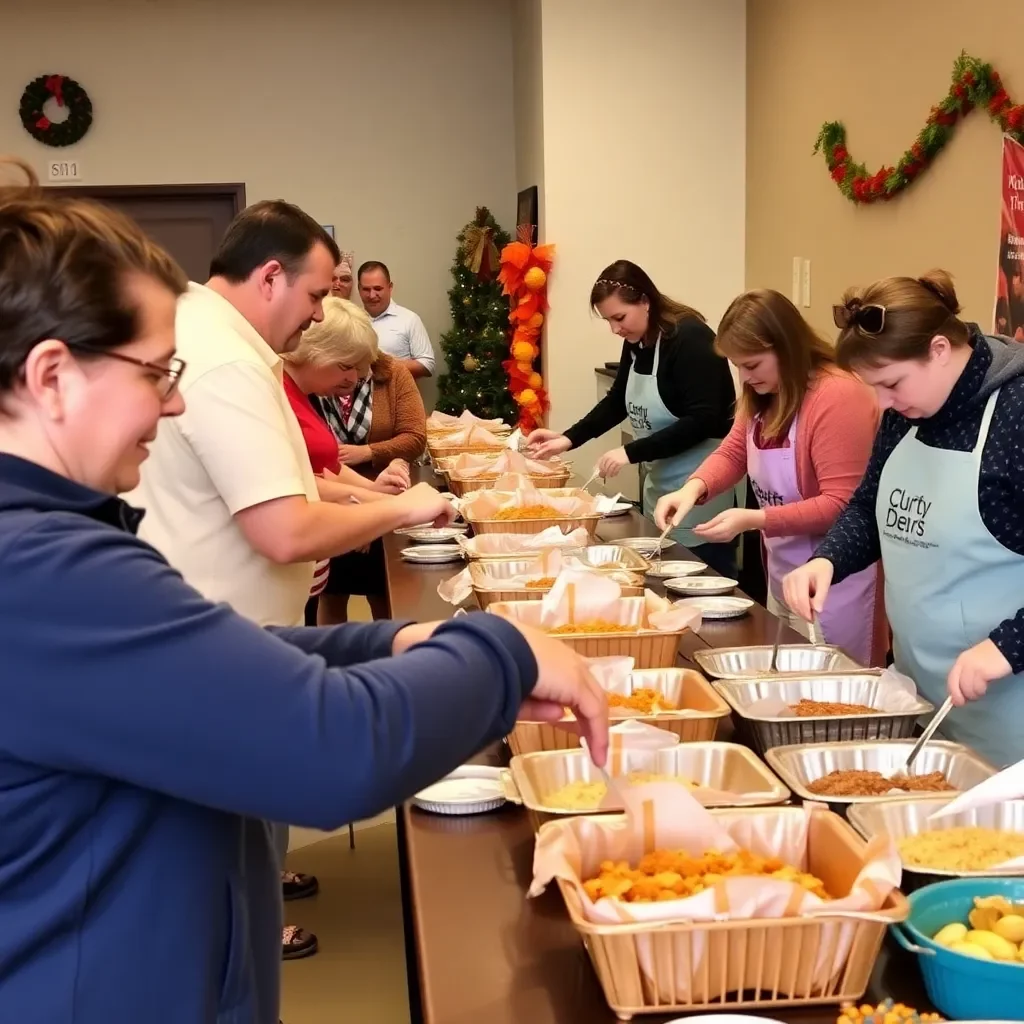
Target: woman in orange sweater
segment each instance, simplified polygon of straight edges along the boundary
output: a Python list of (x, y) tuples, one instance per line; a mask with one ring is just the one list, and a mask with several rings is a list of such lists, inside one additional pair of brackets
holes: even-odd
[[(816, 630), (786, 607), (782, 599), (782, 578), (807, 560), (852, 496), (866, 468), (878, 423), (878, 408), (871, 388), (837, 367), (832, 347), (817, 335), (786, 296), (771, 290), (756, 290), (737, 297), (726, 312), (718, 329), (716, 346), (737, 368), (742, 386), (734, 426), (719, 448), (695, 471), (683, 487), (659, 500), (655, 517), (660, 527), (681, 518), (693, 507), (737, 485), (746, 473), (760, 505), (759, 509), (730, 508), (695, 529), (710, 542), (726, 542), (748, 530), (761, 530), (768, 580), (768, 609), (816, 642)], [(845, 580), (831, 595), (819, 621), (824, 640), (839, 646), (864, 665), (884, 665), (888, 636), (881, 597), (879, 564)]]

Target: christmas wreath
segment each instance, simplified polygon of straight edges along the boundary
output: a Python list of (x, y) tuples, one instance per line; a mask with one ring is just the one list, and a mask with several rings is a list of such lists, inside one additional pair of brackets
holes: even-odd
[(954, 63), (951, 86), (945, 98), (932, 109), (929, 117), (914, 143), (893, 166), (883, 166), (872, 175), (864, 165), (853, 161), (847, 148), (845, 126), (840, 122), (826, 122), (819, 131), (814, 150), (823, 152), (831, 176), (845, 196), (857, 204), (891, 199), (912, 183), (932, 162), (952, 136), (958, 121), (976, 107), (984, 108), (1005, 134), (1024, 144), (1024, 104), (1014, 104), (1003, 85), (999, 74), (988, 64), (962, 52)]
[[(61, 75), (43, 75), (34, 80), (24, 89), (20, 104), (20, 117), (23, 126), (28, 133), (45, 145), (56, 147), (69, 146), (81, 140), (89, 130), (93, 117), (91, 100), (83, 87), (76, 81)], [(44, 106), (51, 98), (56, 100), (58, 107), (67, 107), (69, 115), (65, 120), (58, 123), (52, 122), (44, 112)]]

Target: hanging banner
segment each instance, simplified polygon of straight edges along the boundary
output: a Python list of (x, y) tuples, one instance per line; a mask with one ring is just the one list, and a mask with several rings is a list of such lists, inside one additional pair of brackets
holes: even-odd
[(1001, 222), (994, 325), (996, 333), (1024, 342), (1024, 146), (1004, 135), (1001, 182)]

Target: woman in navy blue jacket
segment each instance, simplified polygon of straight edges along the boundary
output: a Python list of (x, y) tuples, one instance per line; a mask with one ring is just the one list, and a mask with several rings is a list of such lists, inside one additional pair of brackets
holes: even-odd
[[(386, 621), (324, 629), (262, 630), (224, 605), (210, 605), (134, 533), (142, 514), (114, 496), (133, 488), (160, 418), (183, 410), (176, 388), (183, 366), (174, 356), (174, 303), (186, 284), (180, 269), (127, 218), (92, 204), (45, 197), (33, 183), (0, 188), (0, 893), (0, 1019), (86, 1024), (133, 1020), (150, 1024), (272, 1024), (279, 1007), (259, 1004), (254, 977), (279, 970), (279, 881), (276, 865), (242, 846), (245, 816), (331, 829), (403, 800), (509, 730), (521, 710), (553, 721), (574, 706), (599, 762), (605, 757), (607, 721), (603, 695), (581, 662), (562, 643), (485, 614), (428, 624)], [(267, 899), (254, 905), (241, 897), (262, 883)], [(245, 916), (266, 914), (267, 928), (252, 930)], [(248, 944), (252, 932), (268, 935), (265, 949)], [(291, 756), (268, 759), (265, 751), (282, 749)]]

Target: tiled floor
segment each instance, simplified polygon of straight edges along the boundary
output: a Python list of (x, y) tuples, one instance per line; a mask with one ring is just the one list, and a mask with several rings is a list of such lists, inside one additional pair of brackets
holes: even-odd
[(295, 849), (289, 855), (289, 868), (318, 875), (321, 890), (315, 898), (286, 904), (286, 920), (316, 932), (321, 948), (316, 956), (283, 964), (282, 1020), (287, 1024), (337, 1024), (341, 1021), (380, 1024), (409, 1024), (395, 825), (391, 822), (358, 829), (355, 850), (350, 850), (347, 832)]

